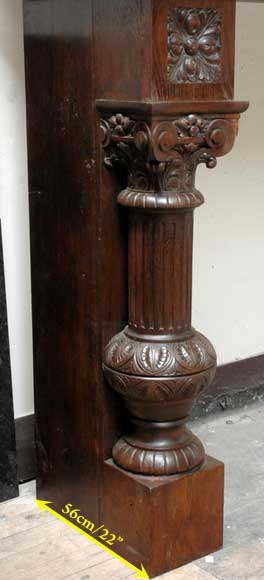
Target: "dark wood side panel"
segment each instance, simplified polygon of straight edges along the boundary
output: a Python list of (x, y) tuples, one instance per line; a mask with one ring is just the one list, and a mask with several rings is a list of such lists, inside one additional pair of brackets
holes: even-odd
[[(70, 1), (66, 12), (61, 1), (41, 2), (25, 3), (25, 40), (28, 130), (32, 278), (36, 419), (36, 437), (39, 465), (38, 493), (55, 499), (58, 493), (70, 497), (72, 481), (77, 481), (75, 496), (80, 493), (85, 502), (89, 489), (93, 489), (94, 499), (92, 511), (95, 519), (98, 499), (98, 463), (99, 445), (94, 446), (94, 440), (100, 441), (98, 430), (97, 400), (100, 396), (97, 356), (100, 346), (95, 338), (98, 308), (97, 285), (97, 263), (93, 258), (92, 245), (96, 244), (98, 223), (98, 197), (92, 194), (96, 186), (94, 167), (95, 151), (94, 120), (90, 102), (93, 90), (91, 64), (91, 2), (76, 2)], [(94, 437), (86, 438), (87, 420)], [(77, 82), (82, 74), (82, 82)]]
[(32, 275), (36, 417), (36, 434), (39, 463), (38, 493), (40, 497), (71, 497), (88, 511), (96, 522), (100, 503), (100, 461), (109, 453), (116, 436), (118, 411), (113, 412), (115, 400), (105, 388), (101, 367), (102, 332), (108, 336), (121, 327), (126, 316), (125, 277), (123, 270), (120, 222), (114, 208), (116, 185), (114, 181), (110, 185), (108, 172), (99, 180), (101, 158), (96, 133), (97, 122), (94, 104), (94, 82), (91, 2), (86, 0), (67, 0), (67, 8), (62, 0), (49, 0), (45, 2), (25, 0), (25, 47), (27, 98)]
[(17, 462), (17, 477), (19, 484), (36, 478), (36, 459), (35, 436), (35, 414), (30, 415), (18, 418), (15, 422), (16, 440)]
[[(150, 2), (94, 2), (83, 0), (24, 0), (28, 134), (34, 345), (34, 358), (37, 442), (39, 461), (39, 495), (57, 495), (59, 487), (68, 498), (70, 493), (88, 509), (95, 520), (100, 506), (101, 460), (110, 456), (113, 443), (121, 432), (120, 401), (105, 384), (102, 373), (102, 351), (109, 338), (124, 326), (127, 320), (127, 267), (126, 262), (127, 218), (125, 212), (117, 208), (116, 195), (120, 187), (112, 173), (105, 169), (101, 155), (100, 136), (96, 133), (100, 123), (95, 111), (95, 97), (142, 98), (150, 93), (150, 79), (143, 69), (148, 67), (151, 59)], [(112, 38), (106, 36), (108, 27)]]

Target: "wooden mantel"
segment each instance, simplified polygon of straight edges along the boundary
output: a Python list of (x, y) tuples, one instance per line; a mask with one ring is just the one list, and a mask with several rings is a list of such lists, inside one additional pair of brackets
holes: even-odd
[(220, 548), (223, 540), (224, 464), (206, 455), (202, 442), (186, 426), (195, 398), (210, 385), (216, 370), (216, 353), (210, 340), (192, 326), (192, 259), (194, 210), (205, 203), (195, 171), (201, 162), (213, 170), (218, 160), (232, 150), (238, 132), (240, 115), (248, 108), (248, 103), (234, 101), (235, 0), (45, 0), (24, 0), (27, 96), (35, 368), (35, 385), (38, 457), (38, 497), (51, 499), (59, 507), (70, 501), (93, 521), (116, 531), (125, 539), (115, 550), (153, 577)]

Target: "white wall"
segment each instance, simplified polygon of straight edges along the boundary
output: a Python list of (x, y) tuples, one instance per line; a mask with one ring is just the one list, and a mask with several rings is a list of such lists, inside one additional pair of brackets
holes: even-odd
[(193, 318), (194, 324), (210, 338), (216, 347), (220, 364), (259, 354), (264, 352), (264, 333), (263, 329), (264, 313), (264, 175), (263, 135), (264, 91), (263, 63), (264, 59), (263, 29), (264, 15), (264, 3), (250, 1), (237, 3), (237, 39), (236, 98), (242, 100), (250, 100), (250, 108), (241, 118), (239, 135), (232, 153), (218, 161), (218, 166), (213, 172), (205, 168), (200, 168), (197, 177), (197, 185), (205, 195), (206, 204), (196, 211), (194, 251), (194, 287)]
[[(197, 185), (205, 194), (206, 204), (196, 211), (195, 219), (193, 322), (197, 328), (204, 332), (215, 344), (220, 364), (264, 352), (264, 334), (263, 330), (264, 310), (264, 190), (263, 130), (264, 94), (263, 69), (264, 50), (263, 39), (264, 2), (238, 2), (236, 92), (237, 98), (251, 100), (251, 107), (241, 120), (240, 133), (232, 154), (219, 160), (217, 168), (213, 171), (203, 168), (199, 169)], [(23, 51), (22, 0), (0, 0), (0, 213), (2, 220), (13, 386), (16, 417), (31, 413), (33, 409), (32, 353), (30, 298), (28, 205), (27, 190), (25, 110)]]
[(27, 175), (25, 105), (23, 47), (22, 0), (0, 0), (0, 213), (2, 225), (8, 316), (12, 374), (15, 413), (16, 418), (33, 412), (32, 346), (31, 329), (30, 276)]

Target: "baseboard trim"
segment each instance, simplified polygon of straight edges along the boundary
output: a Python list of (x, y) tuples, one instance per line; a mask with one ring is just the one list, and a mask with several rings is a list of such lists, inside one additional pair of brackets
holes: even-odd
[[(230, 409), (243, 406), (258, 399), (264, 401), (264, 354), (218, 367), (215, 379), (208, 391), (201, 398), (197, 403), (194, 410), (193, 417), (195, 419), (213, 412), (230, 410)], [(36, 477), (35, 429), (35, 416), (33, 414), (15, 420), (16, 428), (17, 462), (18, 468), (18, 478), (19, 482), (24, 482)]]
[(213, 412), (220, 411), (224, 411), (235, 408), (241, 407), (256, 400), (264, 400), (264, 354), (259, 356), (248, 358), (221, 366), (217, 367), (217, 372), (213, 384), (209, 388), (196, 403), (193, 415), (194, 418)]

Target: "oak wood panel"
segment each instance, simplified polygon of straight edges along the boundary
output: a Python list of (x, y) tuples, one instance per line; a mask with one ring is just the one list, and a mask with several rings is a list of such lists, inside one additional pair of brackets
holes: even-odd
[[(106, 496), (105, 516), (112, 527), (117, 529), (126, 540), (119, 549), (120, 554), (139, 568), (142, 562), (150, 577), (157, 576), (197, 558), (222, 548), (223, 530), (224, 472), (224, 464), (207, 456), (204, 464), (200, 470), (184, 476), (172, 476), (168, 478), (150, 477), (146, 478), (123, 472), (110, 460), (105, 463), (105, 480), (108, 492)], [(120, 507), (119, 500), (122, 496), (124, 505)], [(208, 536), (208, 529), (212, 530)], [(128, 529), (128, 520), (131, 524)]]
[[(100, 152), (96, 143), (96, 116), (93, 98), (94, 91), (92, 61), (92, 24), (91, 1), (68, 1), (66, 11), (65, 4), (57, 0), (44, 2), (25, 2), (25, 44), (26, 66), (31, 230), (35, 387), (38, 464), (38, 488), (40, 497), (74, 496), (75, 500), (89, 508), (92, 517), (97, 521), (100, 508), (100, 459), (106, 458), (116, 437), (119, 402), (105, 389), (101, 366), (101, 337), (103, 332), (108, 338), (126, 317), (125, 274), (122, 258), (121, 234), (122, 227), (114, 208), (116, 185), (113, 179), (110, 184), (107, 171), (100, 180), (97, 170), (100, 164)], [(116, 285), (108, 288), (106, 282), (115, 279)], [(108, 271), (107, 279), (101, 275)]]
[(152, 66), (152, 39), (151, 20), (152, 0), (133, 0), (133, 2), (126, 0), (112, 0), (107, 2), (103, 0), (97, 0), (94, 4), (94, 23), (95, 57), (96, 93), (97, 97), (124, 99), (142, 100), (151, 96), (151, 80), (150, 73)]

